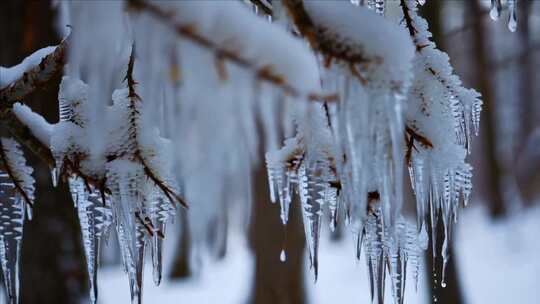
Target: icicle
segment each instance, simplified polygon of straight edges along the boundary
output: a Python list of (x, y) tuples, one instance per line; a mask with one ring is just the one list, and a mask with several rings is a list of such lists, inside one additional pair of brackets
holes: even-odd
[(509, 13), (508, 24), (508, 28), (511, 32), (515, 32), (517, 28), (517, 24), (516, 5), (516, 0), (508, 0), (508, 7)]
[(97, 274), (99, 262), (100, 241), (102, 236), (105, 235), (112, 223), (112, 213), (108, 201), (103, 202), (100, 191), (96, 189), (89, 191), (84, 182), (79, 178), (68, 178), (69, 184), (75, 206), (77, 209), (85, 255), (90, 286), (90, 297), (91, 303), (97, 303), (98, 292), (97, 283)]
[(172, 218), (176, 211), (174, 207), (172, 207), (169, 201), (162, 197), (158, 197), (150, 200), (150, 206), (147, 213), (151, 215), (151, 220), (147, 218), (145, 220), (151, 227), (153, 230), (151, 252), (153, 271), (153, 280), (155, 285), (157, 286), (161, 283), (163, 266), (162, 261), (162, 251), (164, 234), (167, 221)]
[(500, 18), (501, 10), (502, 12), (502, 7), (501, 0), (491, 0), (490, 16), (492, 20), (496, 21), (497, 20)]
[(15, 140), (8, 138), (0, 138), (0, 261), (3, 274), (5, 290), (10, 304), (20, 304), (20, 260), (24, 221), (27, 216), (30, 221), (32, 213), (30, 209), (34, 199), (34, 180), (32, 176), (33, 169), (27, 165), (21, 147)]
[(386, 0), (375, 0), (375, 13), (376, 11), (379, 15), (384, 16), (385, 12), (386, 4)]
[(11, 182), (9, 176), (0, 170), (0, 227), (1, 231), (0, 240), (0, 260), (3, 274), (5, 291), (10, 303), (15, 304), (20, 303), (19, 287), (20, 283), (20, 264), (21, 246), (23, 234), (23, 227), (25, 216), (25, 212), (24, 208), (25, 203), (21, 196), (17, 194), (13, 195), (15, 188)]
[(51, 172), (51, 178), (53, 186), (53, 187), (57, 187), (59, 179), (59, 171), (57, 167), (53, 167), (50, 172)]
[(322, 206), (323, 202), (318, 190), (320, 186), (319, 181), (313, 180), (312, 172), (318, 168), (308, 168), (304, 161), (300, 166), (298, 170), (298, 190), (302, 208), (303, 219), (306, 238), (310, 255), (311, 267), (313, 269), (315, 281), (317, 280), (318, 272), (318, 259), (319, 235), (321, 226)]

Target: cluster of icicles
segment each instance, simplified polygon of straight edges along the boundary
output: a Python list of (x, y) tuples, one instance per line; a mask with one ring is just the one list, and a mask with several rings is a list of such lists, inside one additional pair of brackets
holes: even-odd
[[(510, 31), (515, 32), (517, 28), (517, 23), (516, 4), (517, 0), (508, 0), (507, 3), (508, 10), (509, 12), (507, 26)], [(490, 16), (494, 21), (500, 18), (503, 7), (501, 0), (491, 0)]]
[[(376, 30), (386, 39), (379, 49), (367, 39), (377, 39), (369, 29), (354, 27), (357, 31), (352, 33), (345, 30), (355, 23), (349, 20), (346, 4), (341, 11), (338, 3), (327, 4), (305, 1), (303, 7), (313, 23), (322, 24), (325, 36), (339, 41), (351, 41), (349, 49), (346, 42), (339, 46), (352, 53), (361, 50), (366, 58), (381, 56), (383, 63), (373, 70), (358, 76), (348, 64), (335, 65), (322, 71), (324, 90), (337, 92), (340, 97), (338, 103), (312, 108), (299, 122), (296, 136), (286, 140), (283, 148), (267, 153), (266, 157), (272, 202), (280, 203), (282, 224), (287, 224), (289, 210), (295, 192), (299, 198), (311, 264), (316, 279), (318, 272), (318, 247), (325, 214), (329, 214), (330, 229), (334, 230), (339, 217), (344, 217), (345, 223), (353, 232), (356, 242), (356, 255), (359, 260), (363, 250), (367, 265), (373, 303), (384, 303), (385, 277), (390, 276), (392, 293), (395, 303), (403, 303), (406, 274), (410, 273), (418, 285), (418, 270), (423, 251), (428, 247), (428, 231), (432, 232), (433, 255), (436, 256), (437, 241), (442, 241), (443, 273), (441, 285), (445, 286), (444, 272), (448, 261), (448, 247), (453, 224), (457, 219), (459, 204), (467, 204), (471, 191), (472, 167), (464, 160), (470, 149), (472, 135), (478, 133), (479, 119), (482, 103), (477, 92), (463, 87), (458, 77), (454, 75), (446, 54), (435, 48), (426, 21), (417, 14), (417, 0), (404, 0), (401, 4), (405, 17), (402, 23), (410, 31), (415, 51), (406, 42), (400, 43), (401, 31), (380, 21)], [(409, 222), (402, 213), (403, 197), (402, 168), (407, 165), (416, 201), (416, 223)], [(384, 14), (384, 4), (379, 1), (367, 1), (366, 6), (380, 15)], [(444, 225), (444, 240), (436, 240), (439, 218)], [(333, 9), (340, 20), (329, 19), (325, 13)], [(400, 49), (399, 54), (386, 54), (387, 49)], [(410, 49), (413, 57), (409, 67), (407, 58)], [(385, 67), (385, 61), (394, 63)], [(374, 21), (363, 15), (364, 20)]]
[[(97, 302), (97, 277), (99, 244), (115, 226), (133, 303), (141, 303), (143, 265), (146, 248), (150, 247), (155, 283), (161, 282), (161, 248), (166, 222), (174, 215), (178, 176), (191, 207), (192, 229), (195, 244), (231, 205), (217, 202), (227, 190), (238, 201), (248, 190), (258, 142), (255, 119), (261, 119), (268, 147), (272, 147), (280, 136), (276, 103), (282, 100), (288, 116), (281, 123), (288, 137), (283, 148), (266, 154), (271, 200), (281, 205), (281, 220), (285, 226), (295, 192), (299, 197), (312, 269), (318, 275), (318, 247), (325, 214), (329, 214), (330, 229), (334, 231), (342, 217), (356, 238), (356, 258), (365, 254), (373, 303), (384, 303), (385, 277), (389, 274), (395, 303), (403, 303), (407, 272), (417, 280), (422, 252), (427, 249), (431, 229), (434, 254), (436, 246), (435, 234), (439, 217), (444, 226), (443, 261), (448, 261), (449, 237), (461, 203), (467, 204), (471, 190), (472, 169), (465, 159), (471, 147), (471, 137), (478, 132), (481, 103), (478, 92), (464, 88), (449, 63), (447, 55), (435, 48), (426, 21), (417, 14), (417, 7), (426, 1), (400, 0), (405, 18), (401, 25), (385, 18), (385, 0), (350, 1), (368, 7), (353, 7), (346, 1), (271, 1), (275, 12), (289, 10), (282, 3), (303, 4), (311, 21), (325, 29), (315, 33), (336, 44), (344, 57), (362, 51), (367, 63), (328, 62), (320, 49), (319, 71), (312, 50), (286, 30), (253, 15), (241, 2), (220, 3), (213, 1), (134, 1), (136, 8), (147, 2), (160, 9), (176, 9), (175, 14), (158, 13), (158, 18), (177, 18), (161, 23), (147, 13), (127, 21), (122, 2), (70, 3), (74, 29), (67, 72), (59, 89), (60, 122), (49, 126), (23, 105), (14, 105), (20, 119), (46, 130), (40, 138), (51, 150), (57, 166), (52, 175), (68, 182), (80, 222), (93, 303)], [(7, 293), (12, 303), (19, 303), (19, 266), (23, 222), (31, 217), (34, 182), (19, 145), (11, 139), (2, 139), (0, 181), (0, 255)], [(129, 66), (126, 58), (134, 40), (137, 44), (139, 64), (133, 73), (140, 83), (135, 93), (133, 83), (121, 83), (118, 71)], [(404, 216), (403, 177), (408, 169), (415, 198), (416, 224)], [(338, 94), (337, 102), (307, 102), (307, 94), (322, 88), (321, 93)], [(515, 30), (515, 1), (509, 0), (510, 30)], [(499, 17), (502, 6), (500, 0), (493, 0), (491, 17)], [(211, 49), (223, 47), (216, 52), (236, 62), (226, 62)], [(214, 157), (201, 157), (201, 151), (211, 151)], [(296, 135), (291, 127), (291, 115), (295, 117)], [(196, 40), (181, 40), (177, 33)], [(110, 86), (119, 88), (110, 97)], [(234, 176), (227, 185), (219, 182)], [(286, 261), (284, 250), (279, 259)]]

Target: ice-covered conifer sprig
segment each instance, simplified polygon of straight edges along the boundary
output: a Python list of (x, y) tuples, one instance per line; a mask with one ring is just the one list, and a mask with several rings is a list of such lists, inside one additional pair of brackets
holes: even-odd
[(403, 12), (403, 22), (409, 33), (416, 47), (417, 57), (414, 62), (423, 66), (427, 74), (429, 74), (445, 88), (443, 96), (447, 100), (455, 119), (454, 131), (457, 137), (458, 142), (470, 152), (471, 138), (472, 134), (478, 135), (480, 114), (482, 103), (479, 93), (472, 89), (465, 89), (459, 77), (453, 73), (453, 69), (449, 61), (448, 55), (437, 49), (435, 43), (430, 39), (433, 35), (429, 32), (427, 21), (418, 15), (417, 1), (413, 0), (400, 0), (400, 4)]
[(35, 190), (34, 185), (34, 179), (32, 176), (33, 169), (26, 164), (26, 160), (24, 157), (23, 152), (20, 146), (15, 140), (8, 138), (0, 138), (0, 168), (7, 174), (14, 186), (17, 192), (23, 199), (27, 206), (33, 207), (34, 193)]
[[(174, 206), (177, 203), (187, 208), (188, 206), (184, 199), (175, 191), (173, 186), (168, 183), (166, 179), (161, 176), (150, 164), (145, 155), (156, 153), (144, 153), (149, 149), (145, 149), (140, 145), (139, 136), (141, 125), (141, 104), (142, 100), (136, 91), (136, 87), (137, 83), (133, 76), (135, 61), (135, 45), (133, 45), (129, 60), (125, 78), (128, 92), (127, 97), (129, 102), (127, 106), (128, 111), (128, 122), (127, 137), (125, 143), (120, 146), (120, 150), (116, 152), (118, 157), (128, 154), (133, 161), (139, 162), (142, 166), (144, 173), (166, 197)], [(114, 156), (108, 156), (109, 160), (115, 158)], [(152, 155), (154, 158), (158, 156)]]

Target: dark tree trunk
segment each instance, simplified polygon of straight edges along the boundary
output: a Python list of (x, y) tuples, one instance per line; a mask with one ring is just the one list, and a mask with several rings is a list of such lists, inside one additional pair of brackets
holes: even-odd
[[(21, 287), (22, 303), (48, 303), (63, 304), (80, 302), (81, 298), (86, 296), (86, 270), (84, 263), (76, 214), (66, 185), (60, 184), (58, 188), (53, 188), (48, 167), (29, 153), (26, 153), (33, 168), (36, 181), (36, 197), (33, 221), (25, 223), (22, 256), (22, 275)], [(50, 1), (24, 1), (10, 0), (0, 2), (0, 66), (10, 66), (16, 64), (37, 49), (58, 43), (60, 39), (54, 31), (54, 15)], [(56, 122), (58, 118), (57, 94), (60, 77), (56, 77), (49, 87), (38, 90), (24, 102), (51, 122)]]
[[(255, 280), (249, 303), (260, 304), (300, 304), (305, 303), (304, 284), (304, 240), (302, 223), (300, 222), (299, 203), (294, 199), (291, 205), (289, 221), (287, 228), (286, 236), (279, 215), (279, 204), (270, 204), (268, 184), (264, 165), (260, 165), (254, 177), (255, 186), (253, 214), (251, 228), (251, 242), (255, 255)], [(286, 238), (285, 243), (287, 258), (285, 263), (280, 262), (280, 253), (282, 249), (284, 238)]]
[(192, 273), (189, 262), (191, 249), (190, 244), (191, 244), (188, 219), (188, 215), (186, 210), (178, 210), (179, 218), (180, 232), (177, 249), (170, 276), (171, 279), (185, 279), (190, 277)]
[[(471, 70), (476, 73), (475, 78), (477, 82), (477, 86), (482, 94), (483, 105), (480, 134), (479, 138), (482, 142), (484, 155), (482, 166), (486, 180), (485, 195), (492, 217), (500, 217), (505, 214), (506, 208), (503, 200), (501, 178), (503, 174), (503, 170), (497, 156), (496, 112), (494, 108), (493, 83), (489, 73), (489, 52), (487, 46), (487, 33), (484, 27), (484, 20), (480, 20), (474, 24), (472, 32), (472, 41), (473, 57), (471, 61), (472, 66)], [(472, 18), (481, 14), (482, 10), (478, 0), (467, 1), (467, 9), (470, 10)]]
[[(436, 232), (437, 242), (435, 259), (434, 260), (431, 239), (426, 255), (426, 273), (429, 291), (432, 301), (442, 304), (460, 304), (464, 303), (458, 274), (455, 261), (452, 257), (453, 255), (453, 243), (449, 242), (448, 254), (450, 258), (446, 265), (445, 278), (445, 287), (442, 287), (442, 270), (443, 260), (441, 254), (443, 241), (445, 237), (444, 232), (444, 227), (441, 219), (439, 219)], [(444, 51), (445, 47), (443, 38), (442, 19), (443, 5), (443, 1), (432, 0), (434, 1), (427, 1), (420, 11), (421, 15), (429, 21), (429, 28), (433, 35), (433, 39), (439, 49)], [(431, 235), (431, 228), (429, 228), (428, 234)]]
[[(450, 242), (448, 250), (448, 254), (450, 258), (447, 263), (445, 273), (444, 271), (445, 279), (443, 283), (443, 259), (441, 254), (444, 240), (445, 237), (442, 219), (439, 219), (436, 235), (437, 239), (435, 259), (433, 258), (432, 241), (434, 240), (430, 240), (428, 248), (426, 252), (426, 273), (430, 288), (429, 292), (433, 303), (442, 304), (460, 304), (465, 303), (463, 298), (459, 279), (455, 261), (453, 257), (453, 243)], [(428, 234), (431, 235), (431, 226), (428, 229)]]

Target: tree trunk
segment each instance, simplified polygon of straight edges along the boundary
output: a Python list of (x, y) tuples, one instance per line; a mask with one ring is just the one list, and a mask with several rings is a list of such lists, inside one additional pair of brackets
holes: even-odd
[[(22, 254), (22, 262), (21, 287), (22, 303), (48, 303), (63, 304), (80, 302), (81, 298), (87, 296), (86, 287), (87, 276), (82, 251), (77, 217), (66, 185), (60, 184), (57, 188), (53, 188), (48, 167), (29, 153), (25, 153), (33, 168), (36, 181), (36, 197), (33, 220), (25, 224)], [(0, 2), (1, 40), (0, 66), (10, 66), (16, 64), (37, 49), (56, 44), (60, 41), (54, 30), (54, 14), (49, 1), (24, 1), (11, 0)], [(52, 122), (58, 121), (58, 109), (57, 94), (60, 77), (56, 77), (50, 87), (40, 89), (23, 101), (36, 111)]]
[[(476, 72), (475, 79), (477, 79), (478, 87), (482, 95), (483, 105), (480, 135), (479, 139), (482, 141), (484, 155), (482, 168), (487, 181), (485, 189), (486, 200), (489, 204), (488, 206), (493, 217), (500, 217), (504, 215), (506, 210), (502, 194), (503, 186), (501, 182), (503, 171), (497, 157), (496, 111), (494, 110), (493, 82), (489, 74), (489, 52), (486, 45), (487, 33), (484, 27), (484, 20), (480, 20), (473, 25), (472, 45), (473, 53), (472, 65), (471, 70)], [(478, 0), (466, 1), (472, 17), (480, 15), (482, 11)]]
[[(300, 304), (305, 303), (304, 284), (304, 240), (302, 223), (300, 221), (300, 213), (298, 201), (294, 200), (291, 204), (289, 221), (285, 231), (280, 219), (279, 204), (270, 204), (268, 184), (265, 166), (261, 163), (254, 177), (254, 204), (251, 228), (251, 244), (255, 254), (255, 280), (249, 303), (260, 304)], [(287, 257), (286, 262), (280, 262), (280, 253), (282, 249), (284, 238)]]
[[(453, 255), (453, 243), (449, 242), (448, 254), (450, 258), (446, 265), (445, 276), (445, 287), (442, 287), (443, 260), (441, 255), (442, 245), (445, 237), (444, 232), (444, 227), (441, 219), (439, 218), (436, 235), (437, 239), (436, 256), (434, 260), (431, 240), (425, 255), (426, 261), (426, 273), (428, 280), (429, 291), (432, 301), (441, 304), (460, 304), (464, 303), (455, 261), (452, 257)], [(433, 35), (433, 39), (439, 49), (444, 51), (445, 47), (443, 37), (442, 21), (443, 1), (427, 1), (420, 11), (421, 15), (429, 21), (429, 28)], [(431, 235), (431, 227), (429, 227), (428, 235)]]
[(170, 279), (185, 279), (190, 277), (192, 273), (189, 262), (190, 262), (191, 245), (188, 219), (188, 215), (186, 210), (180, 209), (182, 210), (178, 210), (180, 220), (179, 218), (180, 231), (178, 243), (177, 250), (170, 275)]

